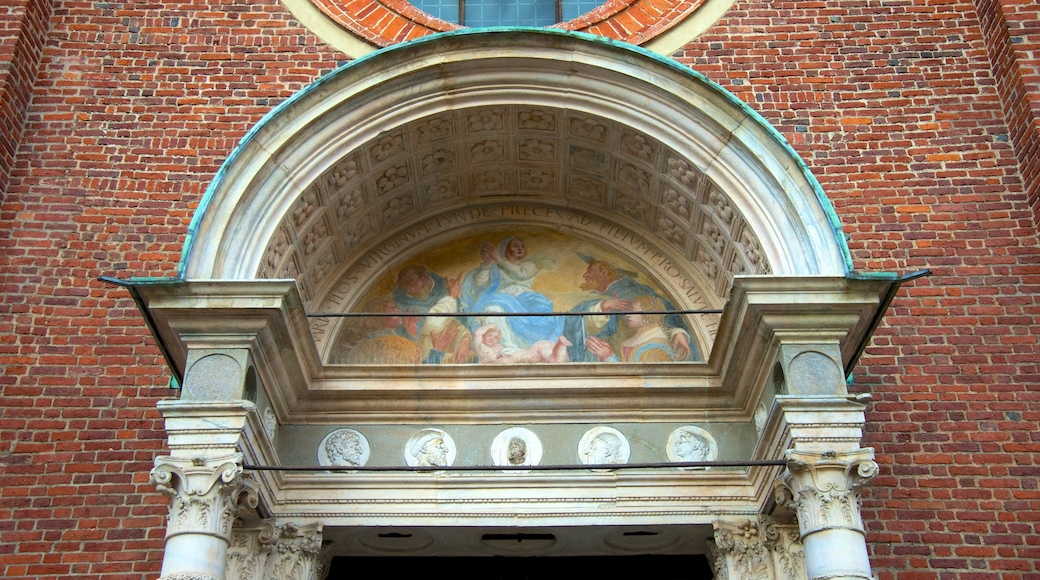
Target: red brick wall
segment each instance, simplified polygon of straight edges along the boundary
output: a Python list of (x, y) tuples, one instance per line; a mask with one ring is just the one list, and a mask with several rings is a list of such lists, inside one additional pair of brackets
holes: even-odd
[(865, 494), (863, 507), (875, 571), (882, 580), (1040, 578), (1040, 352), (1038, 348), (1040, 269), (1037, 232), (1023, 186), (975, 7), (970, 1), (899, 2), (875, 1), (741, 2), (720, 24), (678, 56), (751, 104), (789, 139), (818, 177), (840, 215), (858, 269), (908, 272), (928, 268), (935, 274), (903, 288), (856, 371), (854, 390), (873, 393), (865, 443), (876, 448), (882, 472)]
[(155, 400), (169, 396), (167, 371), (126, 291), (97, 282), (96, 276), (173, 276), (188, 222), (214, 173), (244, 133), (275, 105), (336, 66), (338, 57), (295, 23), (277, 1), (238, 0), (188, 4), (105, 1), (55, 3), (24, 133), (0, 213), (0, 516), (0, 578), (155, 578), (160, 568), (167, 501), (147, 481), (154, 456), (162, 451), (164, 435)]
[(977, 0), (977, 5), (991, 60), (1010, 130), (1011, 140), (1016, 150), (1035, 221), (1040, 224), (1040, 96), (1040, 4), (1036, 0)]
[[(676, 56), (740, 96), (780, 130), (804, 157), (835, 204), (859, 269), (935, 272), (902, 290), (856, 372), (854, 389), (873, 393), (866, 443), (877, 448), (882, 471), (863, 499), (873, 563), (882, 580), (1040, 578), (1040, 355), (1038, 351), (1040, 271), (1037, 231), (1021, 173), (1036, 167), (1037, 155), (1022, 157), (1020, 143), (1035, 143), (1035, 134), (1008, 129), (1032, 113), (1011, 105), (1038, 99), (1035, 79), (1008, 84), (991, 67), (1004, 71), (999, 26), (978, 21), (992, 12), (969, 1), (847, 0), (739, 2), (722, 22)], [(24, 133), (2, 132), (7, 144), (18, 143), (0, 213), (0, 574), (8, 578), (142, 578), (158, 575), (166, 502), (146, 480), (164, 438), (155, 400), (168, 396), (166, 370), (126, 292), (94, 281), (98, 275), (169, 276), (174, 272), (187, 225), (208, 182), (241, 136), (273, 106), (328, 71), (342, 58), (298, 26), (276, 0), (219, 0), (205, 3), (59, 2), (37, 11), (50, 14), (49, 29), (16, 38), (45, 38), (38, 77), (6, 74), (0, 106), (26, 109)], [(33, 95), (20, 106), (16, 94)]]
[(8, 185), (17, 147), (21, 139), (25, 119), (42, 51), (50, 8), (47, 0), (0, 0), (0, 201), (2, 201)]

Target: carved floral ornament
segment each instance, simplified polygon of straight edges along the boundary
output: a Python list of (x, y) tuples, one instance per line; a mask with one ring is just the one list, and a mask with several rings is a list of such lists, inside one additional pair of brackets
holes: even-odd
[(331, 556), (323, 551), (322, 535), (323, 527), (320, 523), (299, 524), (292, 522), (282, 524), (266, 521), (255, 527), (237, 528), (233, 531), (229, 548), (226, 572), (226, 580), (319, 580), (326, 576)]
[(788, 524), (783, 524), (768, 516), (759, 516), (758, 518), (735, 522), (718, 521), (714, 523), (715, 532), (714, 540), (708, 542), (710, 561), (716, 578), (723, 580), (802, 580), (806, 579), (804, 552), (797, 526)]
[(820, 454), (801, 452), (792, 449), (787, 452), (788, 470), (775, 484), (775, 496), (778, 504), (788, 506), (795, 510), (803, 537), (817, 531), (831, 529), (848, 529), (862, 533), (864, 529), (860, 513), (859, 490), (876, 476), (879, 468), (873, 457), (873, 449), (866, 448), (846, 453), (827, 452)]
[(168, 538), (181, 534), (201, 534), (214, 536), (229, 540), (232, 524), (238, 512), (241, 499), (254, 508), (258, 499), (252, 488), (245, 485), (243, 480), (242, 455), (237, 453), (226, 457), (184, 459), (165, 456), (156, 458), (156, 465), (150, 473), (150, 479), (159, 491), (170, 497), (171, 505), (166, 537)]

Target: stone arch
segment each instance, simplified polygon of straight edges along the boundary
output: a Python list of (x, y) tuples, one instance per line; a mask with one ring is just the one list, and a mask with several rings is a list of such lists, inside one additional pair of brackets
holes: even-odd
[[(325, 304), (338, 281), (372, 249), (425, 224), (472, 209), (514, 204), (566, 212), (595, 221), (599, 232), (614, 226), (641, 238), (661, 256), (682, 267), (689, 284), (697, 284), (712, 307), (724, 302), (734, 275), (847, 275), (852, 263), (833, 209), (805, 164), (778, 133), (745, 104), (695, 71), (634, 47), (552, 30), (450, 32), (393, 47), (338, 69), (276, 108), (243, 139), (211, 184), (192, 223), (179, 271), (181, 278), (225, 280), (295, 278), (311, 311)], [(502, 146), (501, 162), (483, 163), (473, 155), (485, 137)], [(500, 189), (483, 189), (481, 171), (501, 171)], [(578, 234), (610, 243), (610, 238), (589, 229)], [(542, 159), (521, 152), (525, 146), (545, 149)], [(404, 247), (394, 259), (406, 258)]]

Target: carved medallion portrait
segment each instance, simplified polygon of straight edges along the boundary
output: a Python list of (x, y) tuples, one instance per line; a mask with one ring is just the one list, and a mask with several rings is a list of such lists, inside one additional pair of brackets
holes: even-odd
[(366, 437), (361, 433), (352, 429), (343, 428), (332, 431), (323, 438), (318, 447), (317, 455), (319, 465), (328, 466), (364, 466), (368, 461), (370, 454), (370, 446)]
[(404, 459), (406, 464), (413, 467), (450, 466), (454, 463), (456, 456), (456, 448), (454, 440), (445, 432), (439, 429), (429, 428), (418, 431), (409, 438), (404, 450)]
[(511, 466), (538, 465), (541, 460), (543, 450), (541, 442), (535, 433), (525, 428), (513, 427), (499, 433), (492, 442), (490, 451), (493, 463), (497, 466)]
[[(668, 437), (666, 448), (666, 453), (669, 460), (676, 463), (706, 462), (715, 461), (718, 457), (718, 445), (714, 436), (705, 429), (696, 426), (688, 425), (675, 429)], [(710, 467), (686, 467), (685, 469), (710, 469)]]
[(579, 459), (583, 465), (595, 465), (624, 464), (628, 462), (631, 451), (630, 444), (626, 437), (619, 431), (613, 428), (605, 426), (597, 426), (587, 431), (579, 441), (577, 449)]

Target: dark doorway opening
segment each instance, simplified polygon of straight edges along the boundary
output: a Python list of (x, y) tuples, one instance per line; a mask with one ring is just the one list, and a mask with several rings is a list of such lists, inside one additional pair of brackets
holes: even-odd
[(706, 557), (702, 555), (644, 555), (636, 556), (532, 557), (346, 557), (333, 559), (328, 580), (350, 580), (374, 574), (386, 579), (459, 580), (571, 580), (583, 578), (638, 580), (650, 578), (657, 580), (711, 580), (713, 576)]

